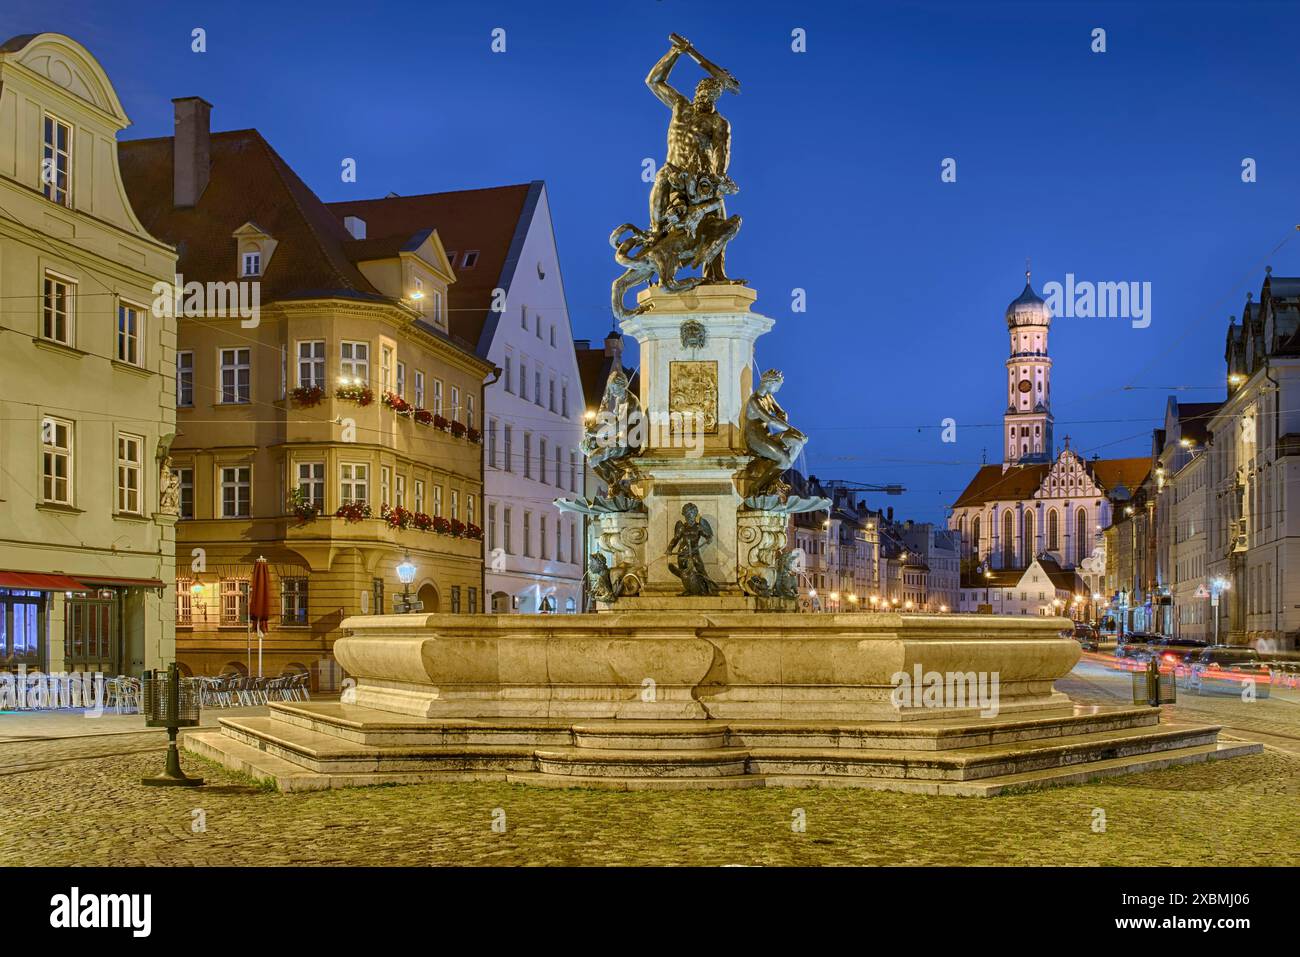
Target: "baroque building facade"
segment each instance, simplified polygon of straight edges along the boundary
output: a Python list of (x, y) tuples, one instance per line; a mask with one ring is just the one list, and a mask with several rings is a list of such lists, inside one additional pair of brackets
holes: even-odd
[[(181, 249), (173, 310), (179, 314), (174, 393), (167, 398), (180, 414), (172, 461), (179, 487), (177, 578), (178, 658), (191, 673), (318, 671), (318, 686), (338, 680), (329, 658), (341, 621), (350, 615), (391, 611), (399, 585), (396, 567), (407, 555), (418, 568), (412, 590), (428, 611), (471, 612), (481, 607), (484, 504), (481, 444), (483, 389), (492, 365), (451, 335), (446, 302), (456, 276), (437, 228), (369, 230), (361, 217), (339, 218), (324, 205), (256, 130), (211, 133), (209, 103), (188, 96), (175, 101), (175, 136), (121, 143), (121, 163), (129, 192), (149, 229)], [(247, 617), (253, 566), (263, 557), (269, 564), (273, 612), (259, 655)]]
[(1300, 488), (1300, 278), (1274, 277), (1268, 269), (1258, 302), (1249, 296), (1240, 323), (1230, 321), (1225, 344), (1227, 398), (1208, 420), (1207, 499), (1205, 547), (1209, 586), (1219, 583), (1219, 602), (1213, 606), (1210, 631), (1224, 643), (1250, 644), (1263, 651), (1295, 648), (1300, 624), (1300, 509), (1290, 508)]
[(1152, 468), (1150, 458), (1086, 459), (1069, 446), (1069, 436), (1060, 450), (1054, 449), (1051, 381), (1052, 362), (1047, 346), (1052, 317), (1047, 305), (1028, 281), (1022, 293), (1008, 305), (1004, 315), (1010, 337), (1010, 355), (1006, 361), (1007, 405), (1004, 414), (1002, 463), (982, 466), (953, 505), (948, 525), (961, 543), (962, 587), (969, 597), (971, 589), (985, 588), (985, 572), (1012, 573), (1015, 580), (1043, 555), (1064, 572), (1098, 566), (1103, 546), (1101, 530), (1110, 524), (1113, 509), (1126, 501)]
[(175, 326), (171, 318), (150, 313), (153, 286), (171, 279), (177, 255), (138, 218), (123, 183), (117, 160), (117, 135), (130, 123), (107, 75), (87, 49), (64, 35), (45, 33), (14, 37), (0, 46), (0, 660), (0, 668), (135, 674), (164, 666), (174, 655), (173, 576), (175, 516), (164, 467), (176, 429), (174, 408)]

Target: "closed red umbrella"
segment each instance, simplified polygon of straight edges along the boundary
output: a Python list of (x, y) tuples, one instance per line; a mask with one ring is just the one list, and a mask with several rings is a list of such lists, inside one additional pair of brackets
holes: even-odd
[(270, 618), (271, 610), (269, 565), (264, 557), (259, 556), (254, 567), (249, 596), (249, 625), (256, 628), (259, 640), (258, 676), (262, 677), (262, 639)]

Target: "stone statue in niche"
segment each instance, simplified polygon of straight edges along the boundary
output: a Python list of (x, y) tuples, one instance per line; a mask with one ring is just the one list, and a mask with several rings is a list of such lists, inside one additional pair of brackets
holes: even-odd
[(718, 594), (718, 588), (708, 575), (701, 553), (701, 548), (714, 540), (714, 532), (708, 520), (700, 516), (698, 508), (694, 503), (688, 503), (682, 507), (682, 519), (677, 521), (668, 549), (670, 553), (675, 552), (677, 561), (668, 565), (668, 570), (681, 580), (683, 587), (682, 596), (709, 596)]
[(159, 510), (162, 515), (179, 515), (180, 482), (178, 474), (173, 470), (170, 457), (166, 457), (161, 464), (160, 473), (160, 494)]

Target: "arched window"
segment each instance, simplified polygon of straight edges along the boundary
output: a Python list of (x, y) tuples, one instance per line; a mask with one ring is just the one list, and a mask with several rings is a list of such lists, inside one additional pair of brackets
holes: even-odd
[(973, 518), (972, 524), (971, 541), (973, 554), (978, 558), (980, 554), (981, 519), (978, 515)]
[(1034, 513), (1031, 508), (1024, 513), (1024, 544), (1025, 564), (1028, 565), (1036, 556), (1037, 551), (1035, 538)]
[(1002, 527), (1002, 544), (1003, 566), (1007, 568), (1014, 567), (1015, 561), (1014, 523), (1012, 511), (1007, 508), (1004, 512)]
[(1047, 551), (1059, 551), (1060, 543), (1059, 514), (1056, 509), (1051, 509), (1048, 514), (1047, 529)]
[(1089, 556), (1089, 547), (1088, 522), (1086, 510), (1081, 507), (1076, 510), (1075, 523), (1075, 565), (1080, 564)]

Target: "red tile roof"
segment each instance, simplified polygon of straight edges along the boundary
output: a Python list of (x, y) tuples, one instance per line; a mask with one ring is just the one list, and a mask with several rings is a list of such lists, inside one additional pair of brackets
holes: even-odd
[[(447, 252), (457, 252), (456, 281), (448, 291), (450, 328), (454, 335), (477, 345), (480, 354), (485, 354), (488, 343), (484, 338), (495, 288), (507, 288), (518, 253), (515, 248), (542, 187), (541, 181), (525, 184), (398, 197), (330, 203), (327, 209), (341, 222), (345, 216), (356, 216), (366, 222), (367, 237), (409, 237), (421, 230), (436, 228)], [(462, 268), (459, 264), (466, 251), (478, 251), (478, 260), (472, 268)]]
[[(1028, 499), (1039, 489), (1051, 468), (1049, 462), (1011, 467), (1004, 472), (1001, 465), (986, 465), (981, 467), (952, 507), (956, 508), (996, 501), (1012, 501)], [(1131, 492), (1141, 484), (1152, 468), (1153, 460), (1145, 457), (1086, 461), (1086, 467), (1103, 490), (1109, 492), (1122, 485)]]
[(210, 141), (211, 171), (208, 185), (194, 208), (178, 208), (173, 205), (173, 137), (119, 142), (119, 156), (123, 179), (133, 207), (148, 232), (178, 248), (178, 270), (186, 281), (230, 281), (238, 279), (235, 230), (252, 220), (278, 242), (261, 278), (261, 301), (339, 296), (395, 301), (381, 294), (354, 265), (344, 248), (353, 240), (341, 224), (255, 129), (212, 133)]

